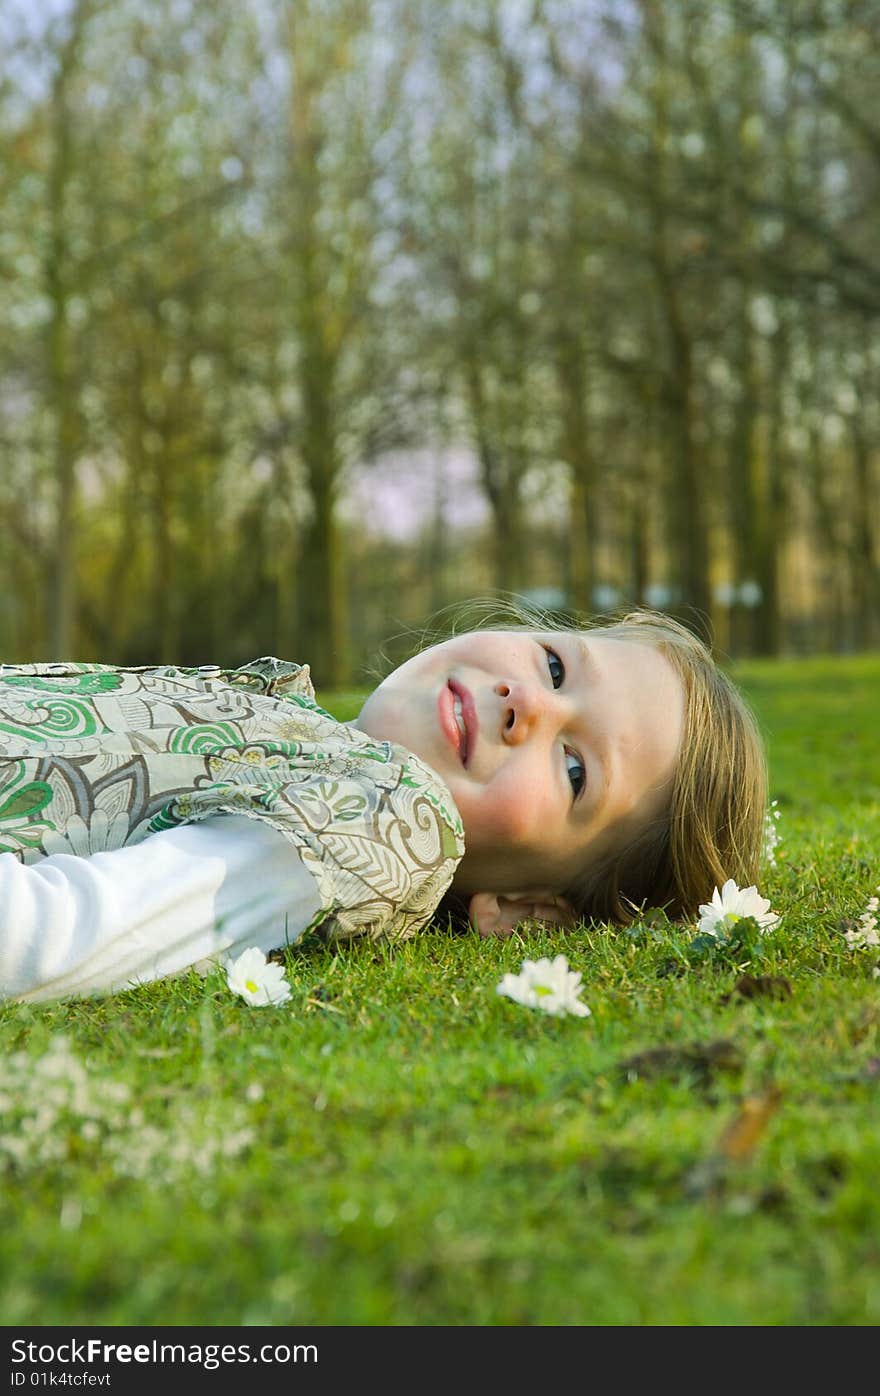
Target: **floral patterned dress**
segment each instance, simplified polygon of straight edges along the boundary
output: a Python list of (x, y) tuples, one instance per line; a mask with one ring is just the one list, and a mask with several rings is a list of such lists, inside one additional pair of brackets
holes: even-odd
[(396, 939), (411, 937), (431, 919), (464, 852), (462, 823), (448, 790), (434, 771), (400, 745), (374, 741), (358, 729), (339, 722), (317, 705), (307, 667), (269, 657), (236, 668), (123, 667), (76, 663), (0, 665), (0, 850), (28, 863), (57, 852), (87, 855), (136, 843), (156, 832), (223, 814), (245, 815), (268, 823), (287, 838), (315, 880), (322, 909), (318, 921), (323, 932), (339, 939), (362, 933)]

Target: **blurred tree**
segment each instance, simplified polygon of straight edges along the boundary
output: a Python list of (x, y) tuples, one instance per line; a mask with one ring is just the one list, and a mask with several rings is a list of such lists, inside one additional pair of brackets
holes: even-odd
[(273, 213), (280, 221), (279, 272), (286, 331), (290, 339), (294, 401), (281, 419), (300, 463), (308, 500), (298, 545), (297, 602), (297, 641), (321, 684), (339, 684), (348, 674), (345, 576), (336, 508), (346, 465), (365, 448), (383, 376), (374, 351), (382, 341), (371, 293), (376, 265), (378, 149), (391, 121), (405, 66), (405, 52), (373, 64), (379, 9), (367, 0), (341, 0), (329, 5), (305, 1), (281, 6), (279, 40), (286, 64), (286, 112)]
[[(880, 76), (874, 5), (853, 0), (721, 0), (711, 7), (603, 0), (387, 0), (215, 1), (60, 0), (49, 10), (10, 0), (0, 10), (0, 195), (0, 645), (17, 657), (70, 653), (128, 660), (243, 658), (270, 651), (305, 655), (323, 685), (343, 681), (378, 636), (468, 589), (562, 586), (580, 609), (633, 600), (678, 607), (694, 625), (711, 616), (723, 647), (736, 651), (878, 642), (880, 282), (877, 263), (880, 137), (873, 99)], [(392, 545), (340, 507), (354, 466), (361, 476), (390, 452), (423, 484), (424, 527)], [(492, 524), (449, 530), (458, 485), (434, 467), (472, 451)]]
[(55, 514), (51, 553), (50, 627), (49, 644), (52, 653), (63, 657), (72, 653), (76, 611), (76, 473), (82, 438), (78, 399), (80, 378), (77, 366), (76, 331), (71, 322), (72, 304), (77, 288), (74, 280), (76, 225), (77, 212), (70, 197), (70, 185), (79, 175), (71, 88), (81, 80), (80, 67), (85, 30), (93, 10), (92, 0), (74, 0), (69, 12), (50, 26), (49, 39), (55, 54), (47, 109), (46, 226), (43, 261), (43, 280), (49, 309), (46, 352), (47, 405), (52, 413)]
[(436, 87), (436, 99), (412, 134), (413, 145), (429, 158), (406, 172), (404, 223), (407, 241), (427, 279), (426, 310), (436, 357), (446, 368), (448, 389), (461, 402), (462, 426), (474, 451), (492, 518), (489, 540), (496, 588), (516, 592), (528, 583), (528, 529), (524, 519), (523, 485), (545, 444), (547, 427), (543, 397), (546, 387), (537, 360), (540, 301), (534, 227), (544, 186), (534, 163), (534, 150), (513, 86), (518, 80), (511, 66), (505, 73), (496, 60), (501, 39), (498, 6), (483, 0), (478, 5), (449, 5), (443, 26), (426, 19), (421, 81)]

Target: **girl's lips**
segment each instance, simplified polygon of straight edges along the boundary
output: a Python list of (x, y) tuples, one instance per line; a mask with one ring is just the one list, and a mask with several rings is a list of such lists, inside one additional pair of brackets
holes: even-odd
[[(451, 678), (447, 685), (447, 690), (450, 694), (450, 708), (456, 734), (458, 747), (463, 765), (467, 767), (474, 751), (479, 728), (475, 704), (471, 694), (464, 686)], [(459, 702), (464, 730), (463, 738), (455, 716), (455, 699)]]
[(466, 738), (461, 731), (455, 715), (455, 692), (452, 687), (451, 683), (447, 683), (440, 691), (438, 702), (438, 711), (441, 729), (461, 761), (465, 765), (467, 752), (466, 745)]

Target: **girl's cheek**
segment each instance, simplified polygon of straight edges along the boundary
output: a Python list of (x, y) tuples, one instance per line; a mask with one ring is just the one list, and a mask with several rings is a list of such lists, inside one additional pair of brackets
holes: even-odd
[(491, 805), (491, 819), (496, 833), (513, 843), (522, 843), (531, 838), (536, 829), (547, 828), (551, 817), (545, 787), (526, 776), (504, 782), (493, 794)]

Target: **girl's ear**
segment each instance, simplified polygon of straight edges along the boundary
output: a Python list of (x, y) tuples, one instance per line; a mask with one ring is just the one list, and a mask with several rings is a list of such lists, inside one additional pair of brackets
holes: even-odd
[(505, 894), (475, 893), (470, 899), (468, 906), (469, 919), (483, 938), (493, 935), (507, 938), (519, 923), (527, 919), (535, 919), (557, 925), (572, 925), (577, 919), (574, 910), (564, 898), (544, 889), (522, 892), (513, 892)]

